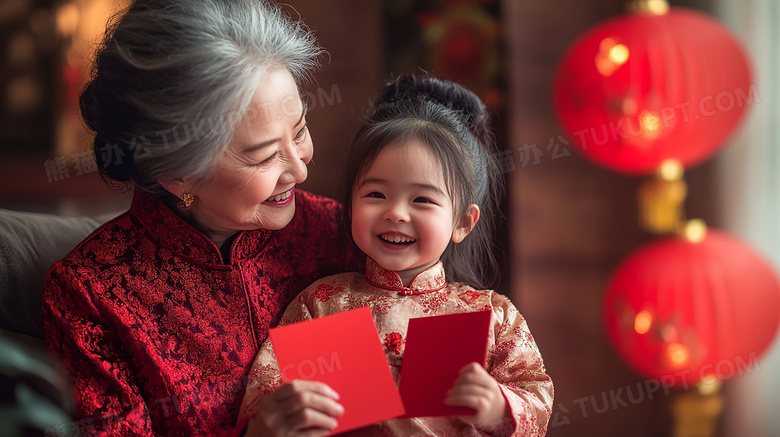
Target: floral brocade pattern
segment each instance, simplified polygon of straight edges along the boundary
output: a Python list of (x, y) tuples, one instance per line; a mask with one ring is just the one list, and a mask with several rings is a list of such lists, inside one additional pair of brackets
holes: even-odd
[(157, 198), (145, 193), (136, 193), (129, 211), (99, 228), (62, 260), (52, 265), (44, 289), (44, 311), (47, 347), (59, 358), (71, 378), (78, 408), (75, 425), (83, 435), (155, 436), (160, 435), (232, 435), (251, 363), (270, 328), (277, 324), (290, 300), (305, 286), (319, 277), (359, 266), (348, 246), (338, 239), (337, 227), (340, 204), (297, 190), (295, 215), (290, 225), (279, 231), (244, 231), (234, 240), (227, 265), (215, 244), (176, 215)]
[[(370, 308), (396, 383), (399, 379), (409, 318), (489, 310), (494, 314), (489, 336), (486, 369), (499, 383), (508, 405), (510, 415), (491, 429), (475, 427), (457, 419), (444, 417), (432, 418), (394, 419), (342, 434), (346, 436), (485, 436), (489, 435), (516, 436), (542, 436), (546, 434), (553, 400), (553, 384), (545, 370), (541, 355), (522, 316), (507, 298), (490, 290), (476, 290), (464, 284), (446, 282), (440, 263), (420, 274), (427, 284), (416, 288), (417, 293), (403, 293), (395, 282), (382, 282), (396, 274), (383, 269), (369, 259), (366, 266), (366, 274), (344, 273), (319, 280), (302, 292), (286, 310), (281, 324), (290, 324), (364, 306)], [(249, 417), (261, 398), (281, 385), (281, 378), (272, 344), (267, 340), (263, 345), (253, 365), (239, 418)], [(388, 284), (387, 288), (376, 286), (380, 283)]]
[(366, 259), (366, 281), (371, 284), (387, 290), (397, 291), (403, 295), (411, 295), (428, 293), (443, 289), (446, 285), (446, 281), (443, 264), (439, 260), (437, 263), (415, 276), (408, 287), (403, 285), (403, 281), (396, 272), (387, 270), (383, 268), (371, 258)]

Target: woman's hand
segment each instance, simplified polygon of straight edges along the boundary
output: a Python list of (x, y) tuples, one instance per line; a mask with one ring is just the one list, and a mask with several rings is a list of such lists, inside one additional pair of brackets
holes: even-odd
[(303, 436), (307, 437), (324, 436), (337, 426), (336, 417), (343, 415), (344, 409), (337, 401), (339, 398), (338, 394), (324, 383), (313, 381), (296, 380), (282, 386), (274, 392), (261, 399), (254, 417), (250, 420), (245, 436), (249, 437), (266, 436), (282, 437), (295, 436)]
[(459, 375), (445, 398), (445, 405), (467, 407), (476, 409), (476, 415), (470, 416), (458, 416), (463, 422), (489, 427), (500, 423), (506, 412), (506, 401), (496, 381), (482, 366), (473, 361), (462, 368)]

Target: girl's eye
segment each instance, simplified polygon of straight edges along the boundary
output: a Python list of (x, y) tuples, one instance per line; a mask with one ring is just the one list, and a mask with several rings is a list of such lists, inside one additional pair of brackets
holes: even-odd
[(300, 129), (295, 138), (296, 143), (302, 143), (305, 138), (307, 130), (308, 125), (304, 123), (304, 126)]
[(414, 199), (415, 204), (416, 203), (432, 203), (429, 199), (422, 197), (418, 197)]
[(366, 197), (371, 198), (381, 199), (385, 199), (385, 197), (382, 193), (376, 192), (371, 192), (367, 194)]

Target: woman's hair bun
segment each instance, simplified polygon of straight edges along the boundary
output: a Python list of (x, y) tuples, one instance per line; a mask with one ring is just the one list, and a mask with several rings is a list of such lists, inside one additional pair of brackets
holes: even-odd
[(119, 141), (120, 136), (113, 129), (114, 124), (110, 118), (111, 111), (100, 97), (111, 94), (98, 92), (96, 80), (92, 79), (84, 88), (79, 98), (79, 102), (83, 121), (95, 134), (92, 146), (96, 162), (102, 174), (114, 180), (123, 182), (133, 180), (136, 174), (132, 152), (127, 145)]
[(133, 151), (129, 149), (126, 145), (104, 141), (100, 135), (96, 135), (93, 141), (93, 149), (97, 164), (104, 175), (116, 181), (124, 182), (137, 180), (137, 172), (133, 158)]
[(83, 89), (79, 97), (79, 102), (82, 119), (89, 129), (97, 133), (102, 132), (104, 128), (107, 124), (105, 118), (105, 111), (99, 99), (96, 90), (95, 79), (89, 81)]
[(380, 105), (413, 100), (422, 100), (440, 104), (459, 112), (465, 124), (483, 144), (491, 143), (489, 114), (484, 104), (477, 95), (463, 87), (428, 75), (419, 73), (402, 75), (397, 79), (388, 83), (381, 94), (378, 103)]

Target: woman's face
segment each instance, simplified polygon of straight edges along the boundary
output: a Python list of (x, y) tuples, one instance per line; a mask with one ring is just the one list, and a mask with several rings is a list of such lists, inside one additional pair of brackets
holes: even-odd
[(291, 74), (285, 68), (269, 71), (261, 82), (245, 116), (236, 126), (235, 134), (225, 153), (219, 158), (213, 177), (201, 184), (194, 185), (188, 191), (196, 197), (190, 211), (192, 216), (215, 241), (241, 230), (268, 229), (273, 230), (282, 228), (289, 223), (295, 212), (295, 185), (303, 182), (307, 177), (307, 164), (312, 160), (313, 146), (306, 124), (304, 109), (296, 84)]

